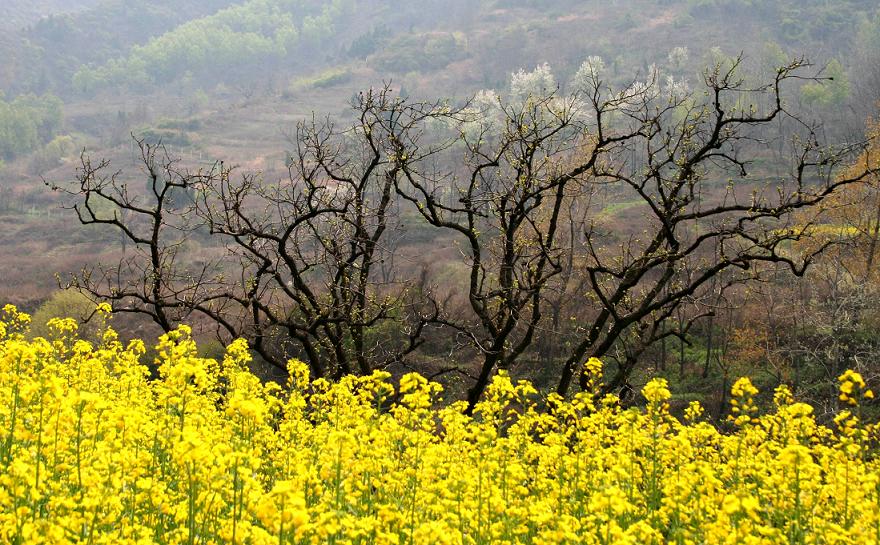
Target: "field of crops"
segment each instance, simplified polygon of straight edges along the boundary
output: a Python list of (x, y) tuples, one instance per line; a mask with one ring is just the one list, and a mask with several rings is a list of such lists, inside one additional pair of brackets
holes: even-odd
[[(230, 345), (223, 361), (200, 358), (186, 326), (161, 338), (157, 348), (160, 379), (149, 380), (141, 341), (123, 346), (109, 327), (98, 344), (79, 340), (73, 320), (53, 320), (51, 338), (27, 340), (28, 317), (7, 306), (0, 314), (0, 544), (190, 544), (563, 544), (880, 543), (880, 463), (876, 458), (876, 427), (859, 421), (859, 402), (872, 395), (857, 372), (840, 376), (842, 410), (831, 427), (818, 426), (810, 406), (796, 402), (785, 388), (777, 389), (771, 408), (756, 408), (756, 390), (746, 378), (734, 384), (731, 433), (722, 433), (703, 419), (699, 405), (691, 403), (682, 422), (669, 414), (670, 391), (663, 380), (651, 380), (643, 390), (647, 407), (622, 409), (617, 399), (584, 392), (572, 400), (540, 399), (532, 387), (500, 373), (473, 417), (466, 416), (461, 403), (442, 404), (440, 387), (412, 373), (393, 385), (387, 374), (348, 378), (337, 384), (309, 379), (306, 365), (293, 361), (288, 388), (264, 384), (248, 371), (249, 354), (243, 341)], [(592, 359), (587, 365), (598, 392), (602, 364)]]

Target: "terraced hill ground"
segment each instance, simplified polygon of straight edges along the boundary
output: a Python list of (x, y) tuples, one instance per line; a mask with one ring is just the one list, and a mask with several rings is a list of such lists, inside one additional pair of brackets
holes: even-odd
[[(10, 52), (0, 69), (0, 82), (9, 97), (21, 92), (53, 92), (64, 99), (64, 133), (72, 139), (60, 156), (46, 157), (44, 151), (7, 160), (0, 168), (0, 221), (6, 227), (0, 241), (0, 298), (31, 310), (56, 287), (51, 275), (113, 253), (117, 249), (74, 225), (70, 214), (59, 210), (57, 196), (46, 191), (43, 178), (55, 183), (74, 178), (80, 150), (111, 159), (119, 169), (132, 166), (130, 134), (160, 136), (174, 151), (194, 164), (222, 159), (247, 171), (262, 171), (267, 179), (283, 176), (287, 135), (296, 122), (315, 113), (344, 119), (351, 96), (358, 90), (390, 82), (404, 94), (417, 98), (466, 97), (484, 88), (503, 89), (514, 71), (548, 62), (562, 89), (586, 57), (597, 54), (605, 59), (613, 85), (645, 77), (653, 64), (692, 86), (699, 86), (701, 68), (721, 56), (744, 52), (756, 74), (789, 54), (807, 53), (820, 64), (845, 51), (864, 43), (877, 20), (871, 1), (841, 0), (834, 2), (744, 2), (632, 0), (612, 3), (596, 0), (402, 2), (397, 0), (338, 1), (338, 14), (321, 2), (201, 0), (178, 2), (155, 0), (134, 4), (111, 0), (66, 2), (5, 0), (6, 21), (34, 22), (38, 15), (77, 10), (38, 25), (13, 31), (0, 37), (0, 50)], [(235, 32), (269, 36), (269, 20), (226, 21), (216, 15), (231, 6), (241, 13), (263, 14), (267, 6), (293, 15), (300, 41), (279, 53), (248, 57), (205, 73), (187, 67), (187, 60), (173, 56), (189, 50), (195, 31), (211, 23)], [(132, 52), (151, 43), (184, 44), (169, 51), (168, 64), (184, 68), (147, 82), (133, 80), (84, 90), (73, 85), (73, 74), (133, 60)], [(838, 104), (828, 108), (813, 105), (816, 114), (833, 114), (833, 125), (860, 128), (862, 120)], [(687, 48), (686, 56), (672, 59), (674, 48)], [(819, 41), (817, 35), (829, 29), (839, 30)], [(852, 80), (858, 70), (847, 64)], [(301, 37), (317, 32), (311, 42)]]

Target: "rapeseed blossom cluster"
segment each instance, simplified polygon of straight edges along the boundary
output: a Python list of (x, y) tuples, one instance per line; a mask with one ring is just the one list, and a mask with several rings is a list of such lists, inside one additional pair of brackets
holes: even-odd
[[(777, 389), (772, 409), (760, 416), (755, 405), (756, 388), (748, 381), (736, 382), (733, 432), (725, 433), (702, 419), (702, 407), (692, 402), (683, 423), (669, 413), (670, 390), (663, 380), (653, 380), (643, 389), (647, 407), (623, 409), (617, 398), (586, 390), (569, 401), (553, 395), (541, 402), (532, 386), (500, 373), (471, 417), (462, 403), (440, 404), (441, 387), (415, 374), (403, 376), (396, 389), (386, 372), (339, 381), (309, 380), (307, 365), (292, 360), (289, 383), (283, 387), (261, 381), (248, 371), (249, 351), (243, 340), (230, 344), (222, 361), (201, 358), (186, 326), (162, 336), (156, 349), (159, 378), (149, 379), (142, 341), (124, 345), (109, 327), (97, 343), (80, 340), (73, 320), (53, 320), (51, 338), (27, 340), (28, 317), (7, 306), (0, 315), (0, 544), (335, 544), (339, 545), (494, 544), (819, 544), (880, 543), (880, 474), (875, 447), (877, 427), (859, 421), (858, 400), (869, 396), (861, 376), (849, 372), (840, 378), (847, 408), (829, 428), (818, 423), (810, 406), (796, 401), (786, 388)], [(599, 381), (601, 364), (590, 360), (587, 370)]]

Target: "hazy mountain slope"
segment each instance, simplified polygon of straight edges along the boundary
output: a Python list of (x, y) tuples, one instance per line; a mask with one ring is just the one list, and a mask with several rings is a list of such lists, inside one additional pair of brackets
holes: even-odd
[[(124, 0), (104, 0), (78, 13), (44, 19), (0, 46), (8, 61), (0, 71), (0, 87), (12, 93), (30, 91), (69, 94), (75, 90), (120, 86), (140, 93), (146, 84), (166, 84), (183, 77), (195, 77), (205, 84), (239, 84), (241, 78), (290, 77), (291, 69), (363, 59), (368, 66), (389, 74), (438, 72), (453, 63), (473, 59), (464, 65), (468, 74), (438, 74), (454, 84), (458, 78), (495, 84), (516, 68), (546, 61), (573, 71), (587, 54), (601, 54), (623, 72), (643, 71), (666, 56), (671, 46), (686, 46), (701, 60), (712, 46), (719, 46), (727, 53), (763, 54), (765, 43), (818, 58), (849, 55), (862, 26), (879, 12), (874, 0), (629, 0), (610, 3), (603, 0), (444, 0), (336, 0), (330, 3), (316, 0), (147, 0), (137, 3)], [(73, 86), (73, 75), (84, 74), (79, 86)]]
[(123, 85), (131, 87), (167, 83), (185, 75), (208, 81), (228, 81), (232, 78), (252, 78), (260, 76), (251, 72), (239, 73), (237, 69), (262, 64), (277, 71), (289, 62), (285, 61), (317, 50), (335, 37), (335, 24), (344, 17), (350, 17), (356, 3), (352, 0), (334, 0), (330, 2), (291, 2), (287, 0), (249, 0), (240, 4), (222, 9), (211, 15), (190, 20), (165, 32), (142, 45), (133, 47), (129, 54), (117, 57), (98, 67), (82, 67), (74, 76), (75, 87), (81, 91)]
[(2, 16), (0, 20), (0, 29), (19, 29), (38, 21), (41, 17), (74, 12), (90, 8), (99, 4), (102, 0), (1, 0), (0, 5), (0, 12)]
[(0, 87), (15, 92), (51, 90), (62, 93), (70, 87), (72, 75), (80, 66), (93, 63), (101, 63), (111, 58), (126, 54), (133, 47), (189, 21), (209, 15), (236, 2), (236, 0), (153, 0), (141, 2), (126, 0), (82, 0), (82, 9), (72, 13), (61, 13), (34, 21), (32, 25), (19, 29), (4, 43), (0, 42), (0, 53), (17, 69), (0, 72)]

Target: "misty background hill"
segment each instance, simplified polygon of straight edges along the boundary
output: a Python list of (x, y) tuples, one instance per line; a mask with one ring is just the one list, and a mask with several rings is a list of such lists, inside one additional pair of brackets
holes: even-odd
[[(83, 155), (106, 160), (135, 191), (143, 191), (144, 179), (137, 141), (160, 144), (188, 170), (208, 169), (220, 162), (269, 185), (287, 176), (297, 122), (328, 119), (343, 126), (352, 119), (351, 105), (363, 90), (390, 86), (394, 95), (415, 100), (449, 99), (454, 104), (523, 86), (567, 94), (584, 62), (601, 63), (608, 86), (618, 89), (659, 76), (663, 88), (685, 92), (702, 89), (707, 68), (742, 60), (740, 72), (750, 85), (772, 81), (779, 67), (793, 59), (806, 58), (819, 78), (798, 80), (786, 88), (786, 108), (802, 119), (820, 121), (819, 138), (845, 144), (861, 140), (880, 100), (880, 8), (875, 0), (398, 0), (94, 0), (40, 1), (0, 0), (0, 235), (0, 299), (28, 311), (69, 305), (58, 296), (58, 287), (83, 266), (116, 261), (127, 248), (111, 230), (85, 229), (47, 186), (75, 181)], [(441, 266), (459, 255), (453, 242), (438, 239), (411, 215), (401, 244), (412, 246), (411, 273), (420, 262)], [(752, 179), (766, 181), (786, 176), (786, 151), (778, 139), (772, 144), (752, 147)], [(617, 200), (610, 191), (599, 217), (613, 233), (638, 224), (646, 215), (637, 201)], [(704, 353), (682, 341), (678, 346), (681, 369), (698, 361), (707, 370), (713, 349), (710, 321)], [(452, 267), (438, 275), (454, 287), (457, 273)], [(208, 260), (214, 248), (197, 248), (192, 258)], [(711, 178), (706, 186), (721, 191), (727, 180)], [(746, 309), (746, 295), (733, 306)], [(730, 325), (740, 317), (731, 310)], [(661, 361), (668, 359), (664, 341)]]
[(625, 77), (666, 60), (672, 47), (689, 47), (691, 62), (681, 68), (699, 68), (715, 46), (728, 54), (743, 52), (750, 56), (798, 53), (820, 63), (836, 58), (848, 67), (876, 38), (876, 3), (862, 0), (813, 1), (721, 0), (534, 1), (520, 0), (416, 2), (336, 0), (332, 2), (266, 0), (205, 0), (128, 2), (107, 0), (63, 2), (3, 2), (4, 23), (10, 27), (4, 47), (4, 68), (0, 85), (8, 94), (51, 92), (72, 100), (85, 100), (107, 90), (148, 93), (174, 85), (178, 94), (197, 89), (211, 94), (218, 84), (241, 85), (259, 79), (281, 90), (307, 68), (371, 69), (381, 76), (431, 76), (445, 84), (437, 91), (470, 91), (475, 85), (498, 86), (514, 70), (549, 61), (561, 74), (572, 74), (586, 55), (602, 55)]
[(359, 90), (389, 82), (401, 95), (431, 99), (446, 97), (465, 98), (483, 89), (505, 89), (513, 73), (546, 65), (562, 90), (586, 57), (601, 56), (615, 85), (644, 78), (657, 65), (683, 85), (698, 86), (704, 68), (721, 58), (743, 54), (752, 73), (767, 75), (787, 58), (804, 55), (834, 81), (803, 89), (797, 105), (823, 119), (835, 134), (857, 137), (877, 98), (880, 21), (876, 2), (861, 0), (808, 1), (742, 0), (515, 0), (469, 1), (335, 0), (331, 2), (300, 0), (150, 0), (142, 2), (99, 0), (25, 2), (6, 0), (0, 3), (6, 30), (0, 39), (0, 210), (7, 226), (0, 238), (6, 256), (61, 254), (61, 262), (24, 273), (14, 259), (6, 259), (1, 298), (29, 306), (38, 303), (55, 284), (51, 274), (74, 265), (82, 251), (69, 251), (80, 243), (56, 228), (57, 203), (41, 181), (71, 179), (82, 149), (122, 166), (132, 161), (132, 135), (165, 143), (175, 152), (206, 165), (219, 158), (271, 177), (284, 173), (288, 134), (296, 121), (312, 115), (346, 116), (349, 101)]
[(86, 10), (99, 4), (100, 0), (4, 0), (0, 5), (4, 14), (0, 27), (14, 31), (33, 24), (44, 17), (76, 12)]

